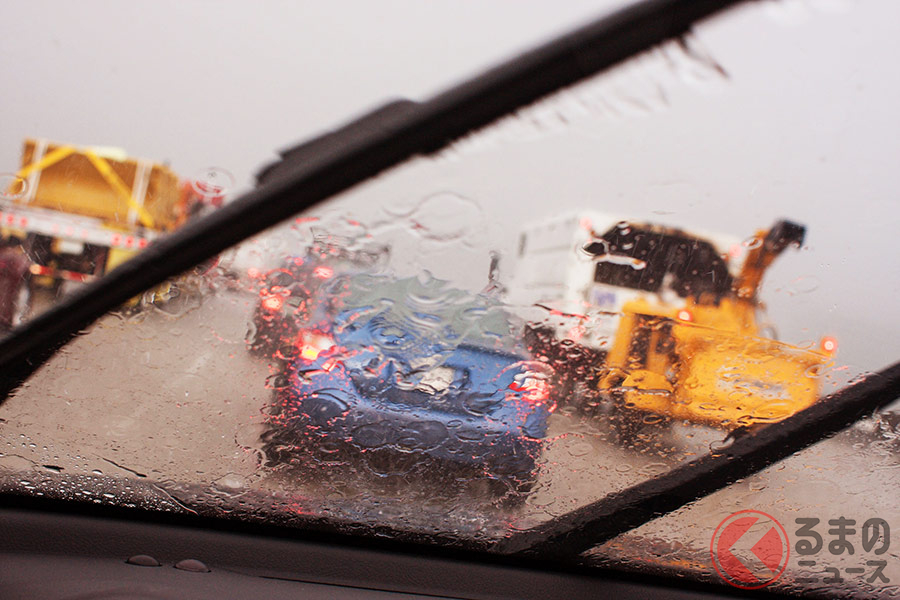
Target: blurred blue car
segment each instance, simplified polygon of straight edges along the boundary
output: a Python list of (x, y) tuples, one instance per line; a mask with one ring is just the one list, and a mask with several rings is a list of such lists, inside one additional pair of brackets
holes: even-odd
[[(348, 300), (327, 329), (301, 333), (302, 346), (277, 387), (264, 447), (271, 462), (290, 462), (312, 450), (333, 454), (338, 463), (360, 459), (378, 475), (403, 475), (438, 465), (441, 472), (454, 467), (458, 478), (479, 477), (492, 482), (492, 493), (527, 490), (534, 481), (535, 464), (553, 407), (551, 381), (543, 365), (505, 347), (497, 326), (485, 326), (493, 309), (475, 298), (451, 294), (439, 282), (425, 286), (438, 294), (404, 293), (418, 284), (412, 279), (366, 286), (370, 303)], [(429, 299), (435, 296), (452, 307), (442, 314)], [(429, 304), (430, 314), (415, 310)], [(391, 300), (388, 289), (401, 292)]]

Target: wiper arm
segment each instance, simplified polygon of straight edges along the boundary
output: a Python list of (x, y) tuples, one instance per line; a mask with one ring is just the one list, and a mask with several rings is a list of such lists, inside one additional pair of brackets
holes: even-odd
[(19, 328), (0, 342), (0, 402), (55, 352), (100, 317), (136, 295), (258, 233), (417, 154), (432, 153), (460, 137), (561, 88), (576, 83), (671, 38), (683, 36), (697, 22), (717, 12), (749, 0), (644, 0), (538, 47), (445, 92), (424, 103), (403, 102), (386, 111), (378, 111), (324, 137), (312, 145), (313, 152), (300, 152), (302, 162), (287, 155), (284, 168), (276, 167), (260, 188), (162, 239), (143, 252)]
[(677, 467), (667, 473), (608, 496), (598, 501), (551, 520), (533, 529), (520, 532), (501, 542), (494, 550), (504, 553), (538, 554), (545, 558), (571, 558), (593, 547), (721, 489), (740, 479), (755, 473), (839, 431), (900, 397), (900, 363), (896, 363), (815, 403), (810, 407), (782, 421), (737, 438), (728, 448)]

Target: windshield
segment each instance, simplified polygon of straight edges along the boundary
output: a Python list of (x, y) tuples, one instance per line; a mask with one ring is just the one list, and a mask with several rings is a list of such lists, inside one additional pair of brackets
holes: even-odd
[[(761, 439), (826, 406), (821, 399), (852, 384), (868, 384), (900, 355), (894, 165), (898, 142), (889, 127), (899, 88), (882, 63), (899, 50), (890, 24), (900, 15), (891, 3), (796, 0), (739, 6), (598, 76), (577, 83), (428, 154), (420, 154), (289, 219), (129, 298), (65, 345), (0, 405), (0, 485), (4, 493), (198, 515), (508, 554), (817, 596), (891, 596), (900, 577), (889, 529), (899, 527), (896, 405), (768, 467), (765, 460), (730, 485), (700, 484), (694, 477)], [(0, 147), (2, 233), (0, 323), (9, 336), (57, 308), (176, 236), (233, 211), (241, 196), (287, 189), (293, 173), (358, 142), (339, 135), (292, 148), (399, 94), (419, 99), (535, 42), (597, 16), (597, 5), (521, 6), (511, 16), (502, 4), (398, 3), (379, 10), (365, 4), (253, 10), (146, 4), (144, 20), (158, 25), (151, 35), (113, 20), (108, 7), (79, 5), (77, 19), (92, 35), (73, 30), (68, 7), (39, 17), (40, 7), (17, 7), (19, 24), (41, 20), (42, 29), (7, 27), (3, 48), (42, 48), (29, 63), (4, 64), (5, 81), (15, 83)], [(357, 121), (356, 135), (388, 131), (420, 106), (402, 100), (380, 108), (378, 121)], [(417, 19), (415, 31), (399, 25), (400, 17)], [(176, 18), (190, 36), (163, 25)]]

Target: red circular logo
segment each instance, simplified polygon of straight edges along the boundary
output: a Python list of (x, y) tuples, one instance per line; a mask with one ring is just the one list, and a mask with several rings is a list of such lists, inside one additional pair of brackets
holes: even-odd
[(775, 518), (763, 512), (754, 510), (743, 510), (731, 514), (720, 523), (713, 534), (710, 548), (713, 565), (717, 573), (730, 585), (743, 589), (758, 589), (769, 585), (778, 579), (785, 571), (790, 553), (790, 545), (785, 529)]

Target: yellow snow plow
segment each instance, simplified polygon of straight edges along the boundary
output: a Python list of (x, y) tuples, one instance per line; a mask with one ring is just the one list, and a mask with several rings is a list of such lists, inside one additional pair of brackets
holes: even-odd
[[(751, 320), (749, 328), (738, 305), (724, 298), (717, 308), (688, 304), (680, 310), (666, 309), (639, 299), (627, 304), (600, 383), (601, 390), (608, 392), (628, 409), (657, 415), (667, 418), (712, 424), (730, 428), (779, 421), (811, 405), (819, 396), (819, 375), (832, 356), (825, 351), (799, 348), (760, 336)], [(727, 328), (720, 326), (728, 319), (734, 319)], [(714, 326), (703, 323), (710, 320), (719, 322)]]
[[(623, 420), (681, 420), (732, 428), (779, 421), (811, 405), (819, 398), (821, 374), (836, 348), (835, 340), (825, 337), (820, 348), (798, 348), (763, 336), (755, 316), (758, 308), (757, 292), (765, 269), (786, 247), (803, 243), (804, 227), (781, 220), (771, 230), (757, 232), (738, 277), (730, 277), (727, 270), (706, 264), (685, 267), (682, 259), (647, 275), (666, 279), (671, 287), (684, 291), (682, 303), (666, 302), (648, 295), (626, 302), (598, 381), (600, 390), (624, 410)], [(636, 261), (652, 261), (654, 256), (690, 258), (693, 242), (679, 232), (654, 229), (642, 240), (604, 242), (604, 253), (612, 246), (627, 247)], [(717, 280), (693, 279), (698, 273), (719, 273)], [(641, 228), (633, 228), (632, 235), (640, 236)]]

